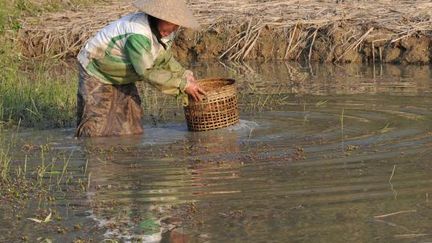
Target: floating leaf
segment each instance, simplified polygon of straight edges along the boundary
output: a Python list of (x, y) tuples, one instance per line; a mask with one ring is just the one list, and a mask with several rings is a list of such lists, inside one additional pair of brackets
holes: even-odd
[(52, 214), (51, 210), (49, 214), (45, 219), (42, 220), (34, 218), (26, 218), (29, 220), (33, 221), (37, 223), (47, 223), (51, 221)]
[(48, 238), (38, 237), (37, 240), (38, 242), (43, 243), (52, 243), (52, 240)]
[(27, 219), (38, 223), (42, 223), (44, 221), (34, 218), (27, 218)]

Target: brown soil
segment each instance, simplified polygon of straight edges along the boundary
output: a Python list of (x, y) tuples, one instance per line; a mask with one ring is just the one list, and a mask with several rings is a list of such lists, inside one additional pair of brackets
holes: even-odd
[[(367, 31), (366, 26), (353, 25), (340, 23), (336, 26), (331, 26), (325, 29), (319, 29), (312, 46), (312, 40), (301, 43), (292, 51), (286, 56), (287, 45), (289, 41), (287, 31), (267, 26), (261, 31), (260, 36), (253, 48), (244, 59), (247, 60), (291, 60), (302, 61), (309, 60), (310, 53), (310, 61), (321, 62), (364, 63), (380, 62), (385, 63), (422, 64), (430, 63), (432, 59), (432, 38), (423, 34), (417, 34), (406, 37), (399, 41), (393, 43), (389, 40), (383, 41), (379, 41), (382, 37), (394, 34), (386, 29), (377, 29), (373, 31), (373, 37), (366, 39), (355, 48), (347, 51), (348, 45), (343, 43), (353, 43), (352, 33), (348, 34), (350, 30), (354, 30), (361, 34)], [(218, 58), (229, 48), (231, 40), (235, 36), (241, 31), (241, 27), (234, 29), (224, 29), (222, 25), (200, 33), (187, 30), (181, 32), (176, 40), (173, 50), (178, 58), (183, 61)], [(316, 30), (308, 30), (309, 34)]]

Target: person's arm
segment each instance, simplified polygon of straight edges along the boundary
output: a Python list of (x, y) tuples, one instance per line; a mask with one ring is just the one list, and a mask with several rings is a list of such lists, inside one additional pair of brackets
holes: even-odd
[(200, 101), (206, 94), (204, 90), (200, 87), (196, 81), (194, 74), (191, 70), (185, 70), (182, 66), (178, 61), (176, 61), (171, 52), (167, 52), (167, 63), (166, 68), (174, 73), (181, 74), (187, 81), (186, 85), (184, 89), (182, 89), (182, 92), (184, 92), (191, 96), (195, 101)]
[(182, 77), (186, 77), (187, 83), (184, 89), (184, 92), (191, 96), (195, 101), (201, 101), (206, 94), (204, 90), (199, 86), (192, 71), (188, 70), (185, 70), (174, 58), (170, 52), (170, 57), (167, 63), (170, 70), (177, 73), (182, 73)]
[(150, 39), (143, 35), (136, 34), (129, 36), (125, 44), (125, 52), (129, 57), (132, 64), (137, 74), (141, 76), (144, 81), (145, 79), (164, 93), (172, 95), (178, 95), (182, 93), (186, 93), (192, 96), (196, 100), (201, 100), (203, 95), (205, 95), (204, 91), (198, 86), (192, 72), (183, 68), (181, 64), (175, 60), (171, 52), (167, 51), (156, 66), (153, 63), (153, 57), (151, 53), (151, 44)]
[(137, 74), (144, 80), (148, 81), (163, 92), (168, 94), (175, 95), (184, 92), (187, 82), (186, 75), (184, 75), (186, 71), (180, 64), (171, 57), (173, 60), (167, 59), (169, 60), (163, 61), (168, 65), (158, 66), (153, 66), (153, 57), (151, 51), (151, 42), (149, 38), (143, 35), (137, 34), (133, 34), (127, 38), (125, 45), (125, 53), (129, 58)]

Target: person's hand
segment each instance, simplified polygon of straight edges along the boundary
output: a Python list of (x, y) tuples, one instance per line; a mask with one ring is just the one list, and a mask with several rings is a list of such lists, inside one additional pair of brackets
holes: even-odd
[(188, 83), (189, 82), (196, 82), (196, 80), (192, 71), (187, 70), (185, 73), (185, 77)]
[(194, 101), (202, 101), (204, 97), (206, 94), (204, 90), (200, 87), (196, 81), (195, 77), (192, 74), (186, 76), (187, 84), (186, 83), (185, 93), (186, 93), (192, 97)]

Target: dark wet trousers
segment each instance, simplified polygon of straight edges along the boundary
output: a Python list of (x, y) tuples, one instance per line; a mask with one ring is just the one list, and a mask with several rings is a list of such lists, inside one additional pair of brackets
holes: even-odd
[(85, 69), (79, 63), (79, 84), (77, 98), (77, 122), (76, 137), (90, 137), (113, 136), (132, 135), (144, 133), (141, 120), (143, 112), (141, 106), (141, 100), (137, 88), (135, 84), (117, 85), (104, 84), (96, 78), (89, 75)]

